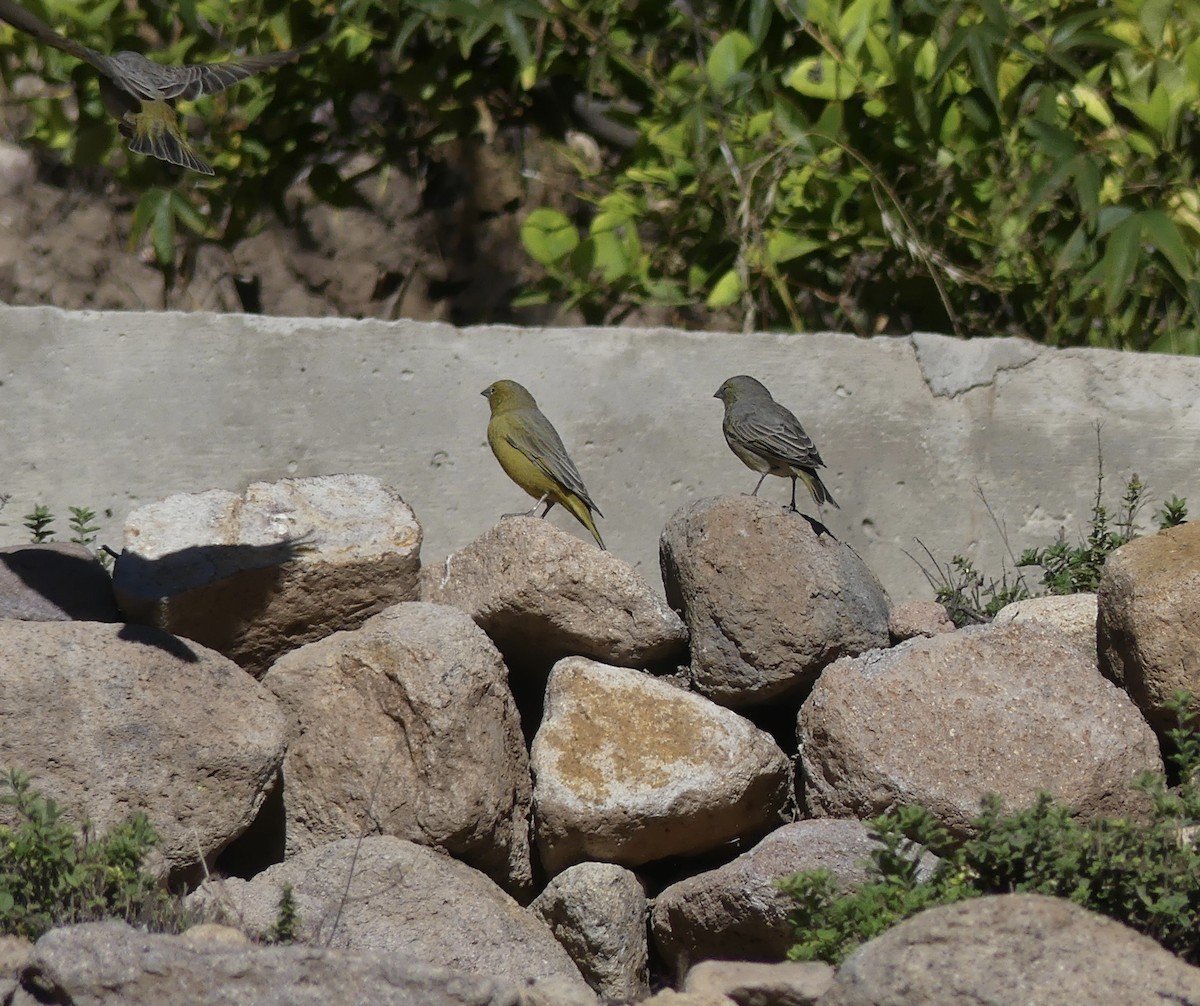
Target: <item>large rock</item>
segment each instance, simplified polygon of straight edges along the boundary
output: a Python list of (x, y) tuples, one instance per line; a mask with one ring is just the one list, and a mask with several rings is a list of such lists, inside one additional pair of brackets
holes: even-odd
[(113, 592), (112, 579), (91, 550), (81, 545), (64, 543), (45, 543), (0, 548), (0, 617), (36, 621), (80, 620), (85, 621), (117, 621), (119, 617)]
[(1200, 523), (1190, 522), (1126, 544), (1107, 558), (1099, 587), (1097, 633), (1101, 670), (1125, 689), (1144, 714), (1159, 731), (1175, 724), (1164, 705), (1178, 689), (1200, 695)]
[(563, 656), (581, 655), (619, 666), (644, 667), (685, 660), (687, 633), (681, 621), (628, 563), (538, 518), (516, 517), (502, 520), (482, 536), (448, 557), (442, 565), (427, 567), (421, 575), (421, 599), (465, 609), (498, 645), (510, 667), (545, 670)]
[(338, 475), (252, 484), (242, 495), (220, 490), (174, 496), (132, 511), (125, 524), (125, 550), (115, 565), (114, 582), (120, 606), (130, 619), (158, 626), (219, 651), (259, 677), (281, 654), (339, 630), (353, 628), (386, 606), (415, 598), (422, 532), (410, 508), (394, 489), (366, 475)]
[(1023, 1006), (1061, 1006), (1066, 1003), (1094, 1006), (1200, 1006), (1200, 970), (1185, 964), (1153, 940), (1107, 918), (1089, 912), (1065, 900), (1036, 895), (1016, 894), (978, 898), (922, 912), (861, 947), (843, 963), (829, 992), (820, 1001), (820, 1006), (958, 1006), (965, 1003)]
[(541, 919), (524, 909), (483, 874), (440, 853), (392, 836), (372, 836), (359, 840), (347, 839), (306, 852), (268, 869), (250, 881), (228, 879), (205, 883), (189, 902), (259, 938), (269, 933), (276, 919), (282, 887), (290, 884), (298, 913), (299, 936), (304, 942), (359, 951), (382, 951), (471, 974), (521, 982), (530, 979), (558, 979), (574, 990), (591, 994), (578, 969)]
[(355, 630), (337, 633), (287, 654), (275, 663), (263, 680), (292, 716), (292, 734), (284, 764), (287, 849), (289, 855), (339, 839), (366, 834), (390, 834), (439, 848), (486, 872), (509, 890), (524, 891), (532, 881), (528, 822), (531, 799), (529, 764), (516, 708), (506, 681), (507, 671), (493, 644), (464, 612), (443, 606), (412, 602), (388, 608)]
[(763, 832), (780, 822), (789, 799), (789, 761), (770, 736), (730, 710), (643, 673), (604, 665), (584, 658), (568, 658), (555, 665), (547, 685), (545, 717), (532, 745), (531, 764), (534, 774), (535, 836), (543, 865), (552, 874), (583, 860), (594, 859), (634, 866), (664, 857), (703, 853), (731, 840)]
[(0, 621), (0, 769), (18, 768), (30, 774), (36, 789), (61, 804), (78, 823), (88, 819), (101, 833), (137, 811), (145, 811), (161, 837), (162, 866), (179, 872), (208, 862), (250, 825), (279, 769), (284, 755), (286, 720), (273, 696), (224, 656), (152, 628), (105, 623)]
[(722, 959), (702, 962), (688, 972), (684, 985), (684, 992), (724, 996), (738, 1006), (815, 1006), (833, 984), (834, 969), (823, 962), (799, 962), (761, 963)]
[(1082, 651), (1091, 656), (1095, 656), (1097, 651), (1097, 595), (1092, 592), (1066, 595), (1050, 595), (1025, 599), (1008, 604), (998, 612), (993, 619), (994, 625), (1019, 624), (1036, 624), (1060, 630), (1076, 643)]
[(530, 906), (545, 922), (573, 959), (591, 988), (607, 1000), (636, 1000), (645, 998), (649, 991), (648, 982), (647, 897), (641, 881), (631, 872), (614, 864), (590, 862), (570, 867), (554, 879)]
[(673, 607), (682, 611), (691, 635), (692, 671), (696, 689), (721, 704), (736, 707), (756, 705), (785, 696), (803, 697), (823, 668), (837, 658), (889, 645), (887, 596), (868, 568), (847, 545), (838, 543), (827, 533), (818, 534), (804, 517), (752, 496), (696, 500), (675, 513), (660, 536), (660, 557), (667, 597)]
[(788, 823), (770, 834), (749, 851), (717, 869), (695, 874), (667, 887), (656, 897), (651, 917), (651, 930), (657, 950), (677, 977), (684, 974), (694, 963), (707, 959), (739, 959), (765, 962), (782, 961), (796, 939), (790, 919), (796, 902), (778, 888), (778, 882), (798, 872), (819, 869), (829, 870), (847, 891), (868, 880), (867, 859), (880, 846), (863, 823), (855, 820), (818, 819)]
[(812, 815), (868, 818), (903, 804), (923, 804), (956, 834), (968, 833), (985, 794), (996, 792), (1010, 809), (1030, 805), (1046, 789), (1087, 817), (1136, 815), (1146, 809), (1145, 797), (1130, 786), (1142, 771), (1163, 771), (1156, 738), (1127, 696), (1100, 675), (1094, 662), (1060, 632), (1032, 625), (979, 626), (927, 639), (913, 639), (890, 650), (844, 659), (827, 668), (801, 709), (798, 722), (804, 803)]
[(578, 1006), (591, 998), (542, 994), (538, 983), (467, 975), (387, 952), (359, 952), (300, 945), (267, 946), (209, 941), (188, 933), (178, 936), (140, 932), (121, 922), (100, 922), (52, 930), (40, 939), (22, 973), (13, 1006), (50, 1002), (86, 1006), (222, 1006), (238, 1003), (264, 1006), (474, 1006)]

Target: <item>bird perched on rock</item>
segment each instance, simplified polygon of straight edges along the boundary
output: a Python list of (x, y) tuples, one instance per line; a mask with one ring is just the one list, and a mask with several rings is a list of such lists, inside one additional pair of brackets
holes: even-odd
[(753, 377), (741, 375), (726, 379), (714, 395), (724, 403), (725, 410), (722, 428), (730, 450), (752, 470), (763, 473), (751, 495), (755, 496), (767, 475), (792, 478), (791, 511), (796, 511), (796, 479), (804, 482), (818, 506), (826, 502), (839, 507), (815, 471), (825, 465), (816, 447), (793, 414), (775, 401), (766, 387)]
[(182, 134), (174, 106), (176, 99), (192, 100), (217, 93), (244, 79), (292, 61), (330, 36), (328, 31), (305, 47), (222, 63), (169, 66), (154, 62), (135, 52), (119, 51), (111, 57), (58, 34), (40, 18), (9, 0), (0, 0), (0, 19), (43, 42), (93, 66), (100, 74), (100, 92), (106, 110), (118, 120), (118, 127), (133, 152), (150, 156), (211, 176), (214, 170), (192, 150)]
[(589, 494), (557, 431), (538, 408), (535, 399), (522, 385), (510, 380), (499, 380), (480, 392), (488, 400), (491, 414), (487, 430), (488, 443), (505, 472), (514, 482), (537, 501), (527, 515), (532, 515), (540, 504), (546, 503), (543, 518), (557, 502), (569, 511), (591, 532), (601, 549), (607, 550), (592, 517), (592, 512), (603, 516)]

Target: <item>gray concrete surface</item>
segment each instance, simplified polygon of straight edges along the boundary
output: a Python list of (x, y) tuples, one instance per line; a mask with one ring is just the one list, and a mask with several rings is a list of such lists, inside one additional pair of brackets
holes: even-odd
[[(1054, 351), (1011, 338), (965, 342), (935, 335), (865, 340), (843, 334), (718, 334), (668, 330), (453, 328), (438, 324), (189, 314), (62, 312), (54, 308), (0, 308), (0, 491), (13, 497), (0, 516), (0, 545), (24, 541), (21, 516), (40, 501), (63, 515), (71, 504), (111, 511), (99, 540), (119, 549), (122, 518), (136, 505), (175, 492), (242, 488), (251, 481), (342, 472), (372, 474), (397, 486), (425, 528), (424, 558), (434, 562), (483, 531), (502, 514), (532, 503), (503, 474), (486, 445), (487, 404), (478, 392), (504, 376), (526, 383), (559, 431), (606, 518), (599, 523), (612, 552), (637, 564), (658, 585), (657, 539), (672, 512), (695, 497), (751, 491), (757, 478), (728, 451), (720, 431), (722, 404), (711, 397), (723, 378), (742, 372), (759, 377), (805, 424), (829, 466), (825, 481), (843, 509), (826, 512), (827, 526), (859, 551), (896, 600), (932, 595), (910, 553), (921, 555), (918, 538), (942, 561), (962, 552), (998, 574), (1005, 547), (976, 488), (1005, 525), (1013, 550), (1051, 542), (1061, 529), (1077, 540), (1096, 490), (1096, 422), (1100, 422), (1107, 498), (1115, 507), (1124, 479), (1135, 470), (1152, 486), (1155, 505), (1172, 492), (1187, 496), (1200, 511), (1200, 359), (1081, 350)], [(771, 478), (761, 493), (785, 505), (790, 483)], [(556, 509), (551, 520), (586, 537), (574, 520)]]

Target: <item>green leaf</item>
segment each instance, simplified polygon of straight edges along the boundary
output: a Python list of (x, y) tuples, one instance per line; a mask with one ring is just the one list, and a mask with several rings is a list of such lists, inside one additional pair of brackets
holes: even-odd
[(767, 243), (767, 260), (773, 264), (779, 264), (796, 259), (826, 247), (826, 242), (806, 237), (787, 231), (775, 231), (768, 236)]
[(706, 306), (711, 310), (718, 310), (737, 303), (742, 294), (743, 289), (740, 277), (735, 269), (730, 269), (716, 282), (706, 300)]
[(1141, 255), (1142, 214), (1131, 214), (1113, 230), (1106, 243), (1102, 264), (1102, 274), (1104, 278), (1104, 296), (1105, 310), (1111, 313), (1128, 293), (1135, 269)]
[(722, 36), (713, 47), (706, 62), (706, 71), (715, 88), (719, 91), (724, 90), (732, 78), (741, 71), (747, 60), (755, 51), (755, 45), (748, 36), (739, 31), (732, 31)]
[(826, 54), (802, 59), (785, 75), (782, 83), (803, 95), (828, 101), (839, 101), (847, 99), (858, 92), (860, 85), (859, 78)]
[(1165, 25), (1175, 6), (1175, 0), (1143, 0), (1138, 17), (1144, 36), (1153, 48), (1157, 49), (1162, 44)]
[(529, 215), (521, 226), (521, 240), (527, 251), (534, 260), (546, 266), (556, 263), (574, 250), (580, 243), (579, 233), (569, 219), (559, 211), (547, 208), (538, 208)]
[(1145, 236), (1167, 260), (1172, 268), (1181, 279), (1187, 280), (1196, 275), (1196, 268), (1176, 223), (1165, 213), (1159, 210), (1147, 210), (1140, 214), (1143, 224)]

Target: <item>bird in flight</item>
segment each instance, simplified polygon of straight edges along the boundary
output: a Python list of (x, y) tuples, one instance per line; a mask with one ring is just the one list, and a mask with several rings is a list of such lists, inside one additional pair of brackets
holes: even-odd
[(91, 65), (100, 73), (100, 95), (107, 111), (118, 120), (118, 128), (131, 150), (210, 176), (214, 169), (196, 154), (183, 136), (174, 105), (177, 99), (191, 100), (218, 93), (251, 76), (291, 62), (329, 37), (329, 30), (304, 47), (229, 62), (172, 66), (156, 63), (135, 52), (119, 51), (109, 56), (60, 35), (45, 22), (11, 0), (0, 0), (0, 19), (40, 41)]

